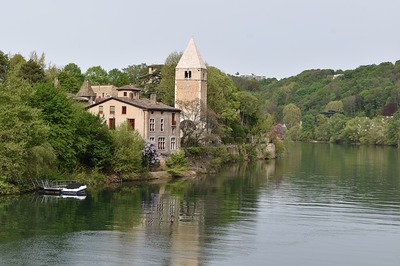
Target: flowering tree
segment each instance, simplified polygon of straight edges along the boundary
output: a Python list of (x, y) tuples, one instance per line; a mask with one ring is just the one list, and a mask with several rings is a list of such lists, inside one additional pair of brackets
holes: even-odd
[(142, 163), (144, 167), (149, 168), (158, 165), (158, 164), (160, 161), (160, 152), (159, 152), (155, 143), (151, 141), (147, 141), (145, 144), (143, 151), (142, 149), (143, 156)]

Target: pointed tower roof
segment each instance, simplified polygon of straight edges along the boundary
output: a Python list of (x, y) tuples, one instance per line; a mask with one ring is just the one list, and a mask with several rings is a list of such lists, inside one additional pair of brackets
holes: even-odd
[(191, 38), (181, 58), (176, 67), (177, 68), (197, 68), (206, 69), (206, 66), (198, 50), (193, 38)]
[(88, 81), (86, 79), (82, 85), (76, 96), (79, 97), (95, 97), (96, 95), (93, 90)]

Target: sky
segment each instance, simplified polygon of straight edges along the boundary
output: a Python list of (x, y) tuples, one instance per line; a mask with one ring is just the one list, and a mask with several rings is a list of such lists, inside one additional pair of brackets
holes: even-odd
[(144, 63), (148, 65), (164, 63), (170, 53), (183, 51), (193, 36), (204, 61), (228, 74), (252, 74), (280, 78), (290, 77), (309, 69), (326, 69), (343, 70), (354, 69), (361, 65), (378, 64), (384, 62), (395, 62), (400, 59), (400, 0), (248, 0), (244, 1), (232, 0), (106, 0), (2, 0), (1, 4), (0, 27), (0, 51), (12, 54), (19, 53), (29, 59), (30, 52), (45, 53), (46, 62), (61, 67), (69, 63), (75, 63), (85, 72), (89, 67), (100, 66), (108, 71), (114, 68), (122, 69), (128, 66)]

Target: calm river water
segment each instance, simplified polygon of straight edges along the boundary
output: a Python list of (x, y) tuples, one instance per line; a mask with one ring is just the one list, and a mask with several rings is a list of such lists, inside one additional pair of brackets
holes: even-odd
[(98, 190), (90, 189), (85, 199), (69, 199), (39, 196), (35, 194), (0, 198), (0, 265), (308, 265), (381, 265), (400, 265), (400, 167), (399, 150), (388, 147), (366, 147), (295, 143), (290, 145), (285, 158), (275, 161), (244, 165), (232, 165), (217, 175), (199, 178), (190, 182), (182, 181), (163, 183), (125, 185), (114, 189)]

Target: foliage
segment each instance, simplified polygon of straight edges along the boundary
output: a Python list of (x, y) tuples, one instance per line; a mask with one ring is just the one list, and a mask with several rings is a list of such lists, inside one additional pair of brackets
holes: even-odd
[(21, 76), (26, 80), (31, 83), (35, 83), (44, 82), (45, 80), (45, 73), (43, 67), (38, 63), (31, 59), (21, 66), (20, 71)]
[(60, 163), (61, 170), (69, 172), (73, 170), (78, 164), (76, 145), (76, 130), (79, 125), (76, 125), (74, 119), (74, 114), (73, 101), (67, 97), (65, 92), (58, 90), (51, 84), (43, 84), (35, 86), (35, 94), (31, 102), (31, 105), (42, 110), (42, 119), (47, 122), (50, 128), (50, 134), (48, 140), (56, 153)]
[(166, 163), (167, 168), (168, 166), (167, 172), (171, 174), (174, 177), (182, 177), (188, 169), (189, 167), (189, 162), (185, 155), (185, 153), (183, 150), (179, 150), (174, 152), (167, 158)]
[(9, 65), (9, 69), (14, 71), (19, 72), (21, 68), (26, 62), (25, 58), (20, 54), (15, 54), (10, 58)]
[(70, 63), (64, 66), (64, 67), (57, 75), (58, 82), (60, 86), (63, 90), (67, 92), (74, 93), (74, 94), (78, 92), (80, 87), (82, 84), (84, 77), (81, 72), (81, 69), (77, 65), (73, 63)]
[(88, 80), (90, 84), (96, 85), (100, 85), (109, 84), (110, 79), (109, 78), (107, 71), (105, 70), (100, 66), (95, 66), (88, 68), (85, 74), (85, 80)]
[(344, 106), (342, 102), (343, 101), (331, 101), (325, 106), (324, 111), (333, 111), (342, 113), (344, 110)]
[(110, 83), (111, 84), (118, 87), (119, 87), (130, 84), (129, 83), (129, 78), (127, 74), (118, 69), (114, 68), (108, 72), (108, 75)]
[(108, 170), (111, 168), (111, 164), (114, 148), (114, 143), (111, 134), (106, 125), (102, 123), (102, 119), (98, 116), (95, 116), (84, 110), (79, 106), (74, 105), (74, 125), (76, 125), (75, 136), (76, 139), (74, 144), (78, 161), (82, 166), (93, 168), (100, 170)]
[[(157, 93), (159, 98), (162, 102), (167, 103), (163, 98), (163, 96), (157, 88), (161, 80), (161, 73), (162, 65), (157, 65), (149, 66), (143, 63), (139, 65), (131, 65), (123, 69), (124, 73), (128, 76), (128, 80), (130, 84), (134, 84), (138, 87), (142, 89), (142, 93), (144, 97), (149, 97), (149, 95), (153, 93)], [(174, 72), (173, 74), (170, 78), (174, 79)]]
[(147, 141), (144, 146), (143, 150), (142, 151), (142, 164), (145, 168), (149, 170), (151, 168), (158, 165), (160, 161), (160, 153), (155, 143), (150, 141)]
[(174, 104), (175, 79), (175, 69), (183, 53), (174, 52), (169, 55), (165, 61), (165, 64), (162, 66), (160, 76), (161, 74), (161, 80), (156, 89), (157, 94), (159, 97), (160, 101), (168, 105), (173, 106)]
[(0, 82), (2, 82), (6, 77), (7, 72), (9, 67), (9, 60), (8, 56), (1, 51), (0, 52)]
[(115, 173), (117, 173), (121, 178), (125, 179), (129, 179), (136, 178), (141, 171), (142, 173), (142, 153), (144, 142), (140, 134), (136, 131), (132, 131), (127, 123), (123, 123), (112, 132), (115, 148), (114, 154), (112, 162), (112, 167)]
[[(53, 152), (47, 141), (49, 129), (41, 118), (39, 109), (30, 106), (30, 100), (32, 97), (32, 90), (29, 84), (25, 81), (15, 76), (10, 75), (5, 82), (0, 85), (0, 167), (1, 171), (0, 176), (0, 180), (16, 183), (22, 183), (26, 181), (26, 178), (32, 178), (39, 177), (45, 174), (46, 170), (51, 168), (53, 161)], [(40, 158), (47, 158), (49, 160), (40, 160)]]
[(283, 110), (283, 121), (288, 129), (292, 128), (293, 126), (297, 126), (300, 124), (301, 118), (301, 110), (296, 105), (291, 103), (291, 104), (286, 105)]

